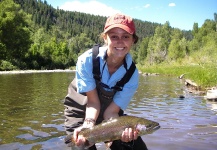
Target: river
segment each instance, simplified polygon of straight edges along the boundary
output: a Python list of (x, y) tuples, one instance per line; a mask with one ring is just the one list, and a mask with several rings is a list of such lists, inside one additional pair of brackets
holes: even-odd
[[(64, 108), (63, 104), (63, 100), (67, 92), (68, 85), (74, 76), (73, 72), (57, 72), (53, 73), (38, 73), (16, 74), (0, 74), (0, 150), (49, 150), (71, 150), (64, 143), (65, 132), (63, 123), (64, 119), (63, 112)], [(169, 76), (142, 76), (141, 74), (139, 87), (129, 106), (126, 111), (127, 114), (143, 117), (160, 123), (161, 128), (152, 134), (141, 136), (150, 150), (217, 150), (217, 102), (209, 101), (205, 100), (202, 96), (193, 95), (185, 92), (185, 88), (178, 78)], [(104, 143), (97, 143), (98, 150), (105, 150)], [(178, 95), (184, 95), (185, 99), (180, 99)]]

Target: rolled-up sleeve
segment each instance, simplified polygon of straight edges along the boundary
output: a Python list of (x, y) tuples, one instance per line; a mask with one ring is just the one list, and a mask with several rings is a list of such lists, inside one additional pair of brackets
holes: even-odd
[(92, 53), (90, 50), (86, 52), (79, 57), (76, 66), (76, 82), (78, 89), (77, 87), (77, 92), (80, 93), (85, 93), (92, 90), (96, 87), (95, 81), (92, 74)]

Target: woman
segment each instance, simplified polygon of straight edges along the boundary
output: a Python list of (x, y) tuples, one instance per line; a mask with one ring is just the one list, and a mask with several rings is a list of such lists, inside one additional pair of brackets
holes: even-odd
[[(129, 53), (131, 48), (133, 44), (137, 42), (138, 38), (135, 32), (135, 26), (132, 18), (123, 14), (115, 14), (107, 19), (102, 36), (107, 47), (100, 47), (97, 57), (100, 63), (100, 79), (97, 81), (92, 73), (93, 63), (92, 61), (93, 57), (93, 50), (91, 49), (87, 51), (79, 57), (77, 62), (76, 69), (76, 82), (77, 92), (86, 96), (87, 100), (85, 107), (86, 107), (84, 118), (81, 126), (77, 125), (72, 127), (74, 128), (69, 130), (73, 132), (73, 136), (76, 142), (76, 146), (82, 146), (86, 141), (84, 137), (78, 135), (82, 128), (88, 128), (93, 126), (105, 120), (123, 115), (123, 110), (125, 110), (135, 92), (138, 87), (138, 82), (139, 76), (137, 68), (135, 70), (127, 83), (123, 87), (121, 90), (116, 90), (113, 88), (119, 80), (121, 80), (128, 70), (133, 63), (131, 55)], [(122, 135), (121, 140), (117, 141), (113, 141), (110, 149), (114, 150), (123, 149), (138, 149), (140, 150), (147, 149), (145, 144), (142, 140), (132, 128), (126, 128)], [(69, 126), (71, 125), (67, 124), (74, 119), (79, 117), (70, 118), (69, 109), (66, 108), (65, 114), (67, 118), (65, 123)], [(88, 149), (96, 149), (95, 145), (94, 145)], [(65, 102), (66, 107), (68, 106)]]

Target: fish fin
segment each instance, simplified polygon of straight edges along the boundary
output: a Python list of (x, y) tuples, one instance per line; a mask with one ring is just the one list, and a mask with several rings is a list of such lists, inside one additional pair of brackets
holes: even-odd
[(72, 146), (71, 149), (74, 150), (83, 150), (88, 149), (83, 146)]
[(112, 141), (107, 141), (109, 142), (105, 142), (106, 148), (106, 150), (109, 150), (111, 145), (112, 145)]
[(89, 148), (95, 144), (96, 143), (92, 143), (86, 140), (84, 144), (84, 145), (77, 146), (72, 142), (67, 144), (69, 148), (70, 146), (72, 149), (73, 150), (85, 150)]
[(108, 119), (110, 120), (104, 120), (103, 119), (102, 124), (110, 122), (112, 119)]
[(107, 120), (103, 120), (102, 123), (108, 122), (107, 121)]
[(117, 117), (110, 117), (110, 118), (102, 121), (102, 123), (108, 122), (111, 121)]
[(106, 148), (106, 150), (112, 150), (110, 148)]
[(86, 149), (87, 149), (95, 144), (94, 142), (89, 142), (91, 141), (86, 140), (84, 144), (85, 148)]
[(88, 129), (90, 128), (82, 128), (81, 131), (83, 131)]

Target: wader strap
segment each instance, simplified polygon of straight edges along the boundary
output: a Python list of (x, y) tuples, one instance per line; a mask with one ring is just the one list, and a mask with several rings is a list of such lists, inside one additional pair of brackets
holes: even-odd
[(100, 65), (99, 57), (96, 56), (99, 54), (99, 44), (95, 44), (93, 47), (92, 52), (92, 57), (93, 67), (92, 71), (94, 79), (100, 81), (101, 80)]
[(129, 81), (134, 72), (136, 67), (135, 68), (135, 64), (133, 61), (130, 67), (127, 71), (123, 78), (119, 81), (118, 81), (114, 87), (111, 88), (114, 89), (118, 91), (122, 91), (122, 89), (124, 85), (125, 84)]
[[(92, 69), (94, 79), (98, 81), (101, 81), (101, 79), (100, 66), (99, 57), (97, 57), (97, 56), (99, 52), (99, 44), (95, 44), (93, 47), (92, 52), (92, 57), (93, 67), (93, 71)], [(122, 91), (123, 87), (130, 79), (134, 72), (136, 67), (134, 62), (133, 61), (130, 67), (126, 72), (126, 73), (121, 80), (117, 82), (115, 86), (111, 88), (114, 89), (116, 91)], [(127, 68), (127, 65), (125, 60), (124, 67)]]

